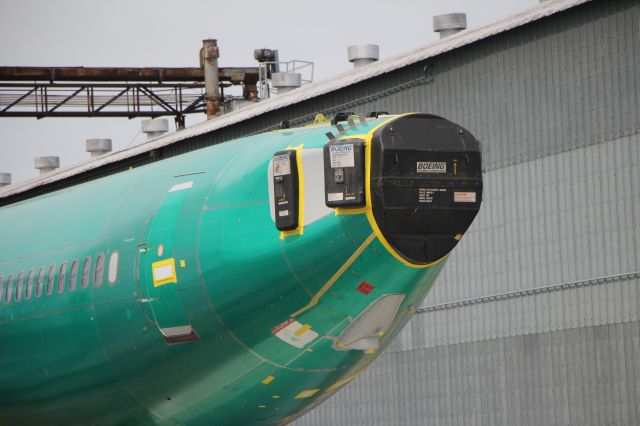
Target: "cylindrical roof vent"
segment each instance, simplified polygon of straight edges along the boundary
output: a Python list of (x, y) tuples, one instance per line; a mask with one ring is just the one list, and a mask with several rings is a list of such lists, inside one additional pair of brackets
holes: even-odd
[(301, 86), (301, 73), (293, 73), (279, 72), (277, 73), (272, 73), (271, 79), (272, 81), (272, 86), (278, 90), (278, 94), (286, 93), (297, 88)]
[(362, 45), (356, 45), (348, 46), (348, 60), (353, 63), (355, 69), (356, 68), (369, 64), (378, 60), (379, 58), (379, 46), (374, 44), (366, 44)]
[(151, 119), (147, 120), (142, 120), (141, 125), (142, 132), (146, 134), (148, 140), (158, 137), (165, 133), (167, 133), (169, 129), (168, 120), (166, 119)]
[(452, 13), (448, 14), (433, 16), (433, 31), (440, 33), (440, 37), (441, 39), (467, 29), (466, 14), (464, 13)]
[(0, 188), (10, 185), (12, 182), (12, 175), (9, 173), (0, 173)]
[(39, 170), (41, 176), (42, 175), (51, 172), (56, 169), (60, 167), (60, 160), (58, 156), (44, 156), (40, 157), (34, 157), (34, 164), (35, 168)]
[(91, 159), (98, 157), (112, 151), (112, 139), (86, 139), (86, 151), (91, 153)]

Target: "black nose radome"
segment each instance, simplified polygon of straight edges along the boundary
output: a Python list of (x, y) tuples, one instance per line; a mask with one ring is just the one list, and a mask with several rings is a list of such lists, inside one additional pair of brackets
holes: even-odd
[(461, 127), (441, 117), (425, 114), (413, 114), (400, 117), (380, 127), (373, 135), (371, 147), (371, 203), (373, 215), (382, 234), (395, 251), (412, 264), (422, 265), (431, 263), (443, 257), (452, 250), (469, 227), (479, 210), (482, 197), (482, 182), (480, 145), (473, 135)]

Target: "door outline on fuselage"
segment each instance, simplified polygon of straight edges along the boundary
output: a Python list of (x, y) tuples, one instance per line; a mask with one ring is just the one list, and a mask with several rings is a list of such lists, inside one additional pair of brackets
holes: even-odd
[(194, 185), (192, 181), (177, 184), (170, 188), (163, 199), (157, 211), (148, 220), (144, 229), (142, 242), (139, 243), (139, 274), (140, 290), (161, 335), (168, 344), (186, 343), (199, 340), (197, 333), (190, 323), (182, 304), (178, 293), (180, 282), (179, 265), (181, 261), (175, 249), (174, 240), (181, 211), (190, 188)]

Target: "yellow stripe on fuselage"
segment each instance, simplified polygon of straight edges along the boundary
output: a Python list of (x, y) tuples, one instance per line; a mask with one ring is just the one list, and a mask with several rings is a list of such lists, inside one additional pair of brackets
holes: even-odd
[(317, 305), (322, 296), (327, 292), (365, 250), (375, 238), (375, 234), (371, 233), (360, 246), (338, 270), (312, 298), (310, 302), (306, 306), (291, 314), (291, 318), (293, 318)]

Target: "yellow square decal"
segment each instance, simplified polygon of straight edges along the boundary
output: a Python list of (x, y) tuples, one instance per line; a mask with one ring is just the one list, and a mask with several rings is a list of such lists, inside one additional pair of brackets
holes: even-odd
[(174, 258), (170, 258), (152, 263), (152, 272), (154, 287), (157, 287), (165, 284), (172, 283), (177, 283), (176, 267)]

